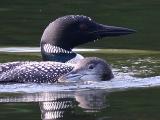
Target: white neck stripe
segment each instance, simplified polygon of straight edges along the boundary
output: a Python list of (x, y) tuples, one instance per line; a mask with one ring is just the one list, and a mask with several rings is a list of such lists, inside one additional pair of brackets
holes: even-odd
[(57, 46), (53, 46), (50, 44), (44, 44), (43, 48), (46, 53), (74, 53), (71, 51), (69, 51)]

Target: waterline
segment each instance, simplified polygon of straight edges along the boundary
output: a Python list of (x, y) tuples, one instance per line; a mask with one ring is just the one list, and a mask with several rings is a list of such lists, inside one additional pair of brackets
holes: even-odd
[[(150, 53), (148, 54), (160, 54), (160, 51), (144, 50), (127, 49), (96, 49), (80, 48), (76, 48), (72, 50), (75, 52), (89, 52), (104, 53), (123, 54), (146, 54)], [(4, 52), (15, 53), (39, 53), (40, 51), (40, 47), (0, 47), (0, 52)]]
[[(0, 52), (28, 52), (26, 53), (31, 52), (40, 52), (40, 47), (2, 47), (1, 49), (0, 47)], [(78, 52), (85, 52), (86, 51), (91, 52), (101, 50), (99, 49), (93, 49), (79, 48), (75, 48), (77, 49), (73, 49), (73, 51)]]

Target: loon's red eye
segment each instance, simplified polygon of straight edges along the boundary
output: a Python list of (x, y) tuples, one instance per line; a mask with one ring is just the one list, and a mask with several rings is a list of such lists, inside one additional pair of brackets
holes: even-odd
[(86, 24), (80, 24), (79, 28), (80, 26), (80, 30), (85, 31), (89, 28), (88, 27)]
[(93, 69), (94, 67), (94, 65), (92, 64), (88, 66), (88, 69)]

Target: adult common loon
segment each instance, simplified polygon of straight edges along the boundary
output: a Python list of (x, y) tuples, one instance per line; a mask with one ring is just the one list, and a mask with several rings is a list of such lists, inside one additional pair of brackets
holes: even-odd
[(0, 83), (12, 83), (10, 82), (19, 83), (29, 83), (27, 82), (36, 83), (46, 83), (63, 82), (67, 81), (92, 80), (98, 81), (103, 80), (109, 80), (114, 77), (113, 76), (112, 71), (106, 61), (103, 60), (99, 58), (93, 57), (86, 57), (86, 58), (79, 60), (78, 61), (78, 62), (73, 64), (69, 63), (64, 63), (48, 61), (44, 62), (14, 62), (4, 63), (0, 64)]
[(120, 27), (110, 26), (97, 23), (89, 17), (81, 15), (66, 15), (68, 16), (61, 17), (50, 23), (44, 31), (44, 32), (41, 39), (41, 44), (40, 42), (42, 58), (45, 61), (49, 61), (66, 62), (70, 60), (74, 60), (83, 58), (84, 57), (80, 55), (73, 52), (72, 49), (76, 46), (105, 37), (113, 36), (117, 36), (130, 34), (135, 32), (136, 31), (131, 29)]

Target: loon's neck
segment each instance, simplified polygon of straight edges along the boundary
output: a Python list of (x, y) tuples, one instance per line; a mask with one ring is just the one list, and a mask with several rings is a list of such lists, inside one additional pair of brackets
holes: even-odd
[[(63, 62), (67, 62), (71, 60), (72, 60), (73, 63), (74, 61), (72, 59), (78, 60), (76, 59), (80, 59), (84, 58), (80, 55), (79, 55), (72, 51), (72, 49), (68, 50), (61, 48), (61, 47), (50, 44), (46, 44), (48, 43), (44, 44), (41, 44), (41, 49), (42, 59), (45, 61), (50, 61)], [(80, 58), (75, 58), (78, 56)]]

